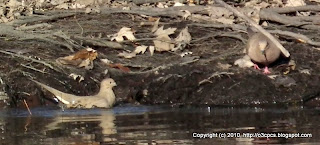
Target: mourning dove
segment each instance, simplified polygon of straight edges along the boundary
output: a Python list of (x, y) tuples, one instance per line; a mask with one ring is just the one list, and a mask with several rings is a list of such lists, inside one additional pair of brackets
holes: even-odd
[(64, 104), (65, 104), (67, 108), (92, 108), (96, 107), (101, 108), (108, 108), (112, 107), (115, 101), (115, 95), (112, 89), (116, 84), (114, 80), (110, 78), (108, 78), (101, 81), (100, 89), (98, 93), (94, 95), (90, 96), (78, 96), (71, 94), (65, 93), (34, 80), (33, 81), (50, 92), (55, 95), (56, 98)]
[[(246, 29), (248, 30), (249, 39), (247, 43), (246, 50), (247, 55), (251, 58), (254, 62), (262, 64), (265, 66), (264, 70), (264, 74), (268, 74), (271, 73), (268, 69), (268, 65), (272, 63), (277, 60), (280, 56), (281, 52), (279, 48), (275, 47), (277, 46), (269, 40), (264, 34), (260, 33), (256, 33), (250, 28)], [(254, 64), (254, 68), (259, 69), (260, 71), (260, 69), (257, 64)]]

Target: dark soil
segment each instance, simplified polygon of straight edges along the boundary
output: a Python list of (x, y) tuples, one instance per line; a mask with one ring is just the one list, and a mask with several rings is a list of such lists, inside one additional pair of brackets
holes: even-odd
[[(189, 26), (189, 30), (194, 41), (207, 36), (208, 38), (192, 42), (185, 51), (192, 51), (193, 54), (183, 58), (176, 54), (167, 52), (156, 52), (152, 57), (148, 52), (131, 59), (120, 58), (116, 55), (124, 50), (94, 47), (99, 53), (98, 59), (94, 63), (94, 69), (90, 70), (69, 66), (62, 69), (64, 71), (55, 71), (43, 65), (9, 55), (0, 53), (0, 76), (5, 83), (4, 87), (10, 99), (9, 101), (12, 107), (24, 107), (23, 100), (25, 99), (30, 107), (42, 105), (56, 105), (47, 98), (52, 95), (45, 91), (29, 80), (31, 78), (47, 84), (62, 91), (79, 95), (85, 95), (92, 94), (98, 91), (99, 81), (106, 77), (111, 77), (119, 84), (114, 90), (120, 104), (125, 102), (147, 104), (197, 105), (224, 105), (228, 106), (249, 105), (299, 105), (318, 106), (319, 102), (316, 98), (320, 96), (320, 74), (320, 52), (311, 46), (282, 38), (284, 47), (291, 53), (291, 58), (296, 62), (296, 67), (287, 74), (283, 73), (287, 65), (284, 59), (271, 66), (272, 73), (286, 78), (292, 78), (296, 84), (290, 85), (279, 83), (277, 79), (271, 79), (260, 71), (249, 68), (240, 68), (234, 65), (234, 61), (244, 55), (242, 51), (245, 45), (241, 41), (226, 37), (218, 37), (214, 38), (209, 36), (218, 32), (231, 30)], [(137, 16), (134, 21), (129, 14), (119, 14), (105, 15), (101, 14), (89, 15), (82, 14), (77, 16), (51, 22), (54, 31), (61, 31), (69, 35), (80, 34), (82, 30), (77, 23), (81, 25), (84, 31), (83, 36), (94, 36), (114, 34), (122, 27), (130, 27), (134, 29), (138, 38), (144, 38), (151, 35), (149, 31), (152, 27), (139, 27), (140, 22), (148, 21)], [(72, 54), (68, 49), (45, 42), (33, 41), (22, 41), (4, 36), (0, 39), (0, 50), (21, 49), (26, 49), (31, 51), (21, 55), (39, 59), (55, 65), (55, 59)], [(192, 22), (165, 18), (160, 21), (168, 23), (164, 27), (176, 27), (179, 31)], [(130, 68), (131, 72), (126, 72), (106, 65), (98, 60), (102, 58), (107, 58), (115, 63), (119, 63)], [(281, 27), (281, 29), (307, 34), (313, 39), (318, 32)], [(81, 84), (67, 76), (71, 73), (83, 75), (85, 79)], [(194, 56), (199, 56), (199, 61), (192, 63), (182, 64)], [(43, 73), (24, 67), (21, 64), (33, 67), (46, 73)], [(133, 44), (127, 43), (126, 49), (134, 50)], [(153, 41), (143, 41), (139, 44), (151, 45)], [(231, 64), (230, 68), (222, 68), (220, 64)], [(110, 71), (106, 75), (102, 74), (106, 68)], [(302, 70), (309, 70), (310, 74), (301, 73)], [(156, 71), (151, 70), (160, 66), (165, 66)], [(200, 84), (204, 79), (209, 79), (204, 83)], [(241, 34), (246, 39), (246, 33)], [(221, 74), (210, 78), (214, 74)], [(145, 73), (136, 73), (143, 71)]]

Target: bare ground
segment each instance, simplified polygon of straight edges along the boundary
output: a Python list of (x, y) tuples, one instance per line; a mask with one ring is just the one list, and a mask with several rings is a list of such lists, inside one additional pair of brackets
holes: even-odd
[[(0, 76), (5, 83), (4, 88), (9, 97), (9, 101), (12, 107), (25, 107), (23, 100), (26, 100), (29, 107), (55, 104), (46, 98), (50, 97), (50, 93), (44, 91), (28, 79), (32, 78), (38, 80), (62, 91), (79, 95), (88, 95), (98, 91), (99, 81), (106, 77), (111, 77), (119, 84), (114, 90), (119, 104), (126, 103), (187, 105), (220, 105), (224, 106), (253, 105), (295, 105), (319, 106), (320, 86), (319, 79), (320, 65), (320, 52), (309, 45), (290, 40), (279, 38), (284, 41), (283, 46), (287, 48), (296, 64), (296, 68), (284, 75), (288, 60), (282, 59), (271, 67), (272, 74), (279, 75), (278, 79), (273, 79), (252, 68), (240, 68), (233, 65), (234, 61), (244, 55), (242, 51), (245, 44), (237, 39), (226, 37), (211, 37), (212, 34), (231, 30), (195, 26), (189, 21), (183, 21), (170, 18), (162, 18), (162, 22), (167, 23), (164, 27), (177, 27), (179, 31), (188, 25), (193, 41), (185, 51), (192, 51), (193, 54), (182, 58), (178, 54), (166, 52), (156, 52), (152, 57), (148, 52), (131, 59), (120, 58), (116, 55), (124, 50), (104, 47), (92, 47), (99, 52), (98, 59), (107, 58), (130, 68), (131, 72), (126, 72), (108, 66), (95, 59), (93, 70), (87, 70), (70, 66), (66, 67), (57, 66), (54, 59), (71, 54), (68, 48), (63, 47), (48, 43), (35, 40), (22, 41), (5, 36), (0, 39), (0, 50), (29, 50), (21, 55), (47, 62), (53, 65), (57, 70), (51, 69), (41, 64), (7, 54), (0, 53)], [(139, 27), (140, 22), (148, 21), (138, 16), (133, 20), (131, 14), (102, 14), (88, 15), (82, 14), (75, 17), (70, 17), (50, 22), (53, 26), (51, 32), (61, 31), (69, 35), (79, 35), (83, 27), (83, 36), (97, 36), (101, 34), (102, 38), (115, 33), (124, 26), (133, 28), (138, 38), (143, 38), (150, 35), (151, 26)], [(270, 26), (306, 34), (311, 38), (315, 38), (320, 33), (276, 26)], [(67, 76), (71, 73), (75, 73), (83, 75), (85, 79), (81, 84)], [(132, 43), (128, 43), (126, 49), (133, 50)], [(140, 44), (152, 44), (152, 41), (141, 41)], [(289, 83), (281, 81), (281, 78), (290, 78)], [(235, 32), (241, 34), (243, 38), (247, 38), (245, 33)], [(102, 74), (106, 69), (110, 70), (107, 75)], [(223, 68), (224, 64), (230, 64), (231, 67)], [(33, 66), (37, 71), (24, 66)]]

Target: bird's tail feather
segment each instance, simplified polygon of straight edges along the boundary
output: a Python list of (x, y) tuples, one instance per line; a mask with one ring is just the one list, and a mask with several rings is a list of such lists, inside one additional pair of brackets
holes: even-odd
[(30, 80), (36, 83), (50, 92), (55, 95), (56, 98), (60, 101), (65, 104), (70, 104), (70, 102), (64, 99), (63, 99), (64, 97), (62, 96), (67, 96), (63, 94), (66, 94), (58, 90), (44, 84), (34, 80)]

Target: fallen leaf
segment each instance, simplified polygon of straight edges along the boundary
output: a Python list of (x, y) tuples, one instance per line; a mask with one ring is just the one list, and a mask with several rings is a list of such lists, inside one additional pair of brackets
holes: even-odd
[(302, 6), (306, 5), (305, 1), (303, 0), (287, 0), (285, 5), (283, 6), (287, 7), (291, 7)]
[(141, 46), (137, 46), (134, 51), (135, 55), (136, 54), (142, 53), (141, 54), (145, 53), (145, 52), (148, 47), (149, 46), (142, 45)]
[(186, 13), (182, 16), (185, 21), (190, 15), (191, 17), (191, 12), (187, 10), (183, 10), (181, 11)]
[(246, 54), (243, 58), (237, 59), (234, 63), (234, 65), (237, 65), (241, 68), (250, 67), (254, 66), (254, 63), (251, 61), (249, 56), (247, 55)]
[(158, 3), (156, 6), (159, 8), (165, 8), (165, 7), (162, 3)]
[(156, 40), (153, 41), (155, 46), (155, 49), (158, 51), (169, 51), (173, 49), (175, 44), (171, 43), (171, 38), (168, 36), (174, 33), (176, 29), (177, 28), (169, 28), (164, 30), (162, 25), (162, 27), (161, 27), (153, 34), (157, 35)]
[(299, 72), (304, 74), (311, 75), (310, 70), (308, 69), (301, 69), (303, 70), (299, 70)]
[(106, 64), (109, 64), (114, 63), (108, 59), (100, 59), (100, 61)]
[(156, 51), (169, 51), (173, 49), (174, 48), (174, 44), (167, 41), (171, 41), (171, 38), (169, 36), (165, 35), (160, 35), (162, 36), (159, 36), (155, 39), (158, 39), (153, 41), (155, 46)]
[(124, 41), (124, 37), (128, 38), (127, 39), (132, 41), (136, 39), (135, 36), (134, 36), (131, 28), (124, 27), (120, 29), (118, 33), (114, 34), (114, 35), (111, 39), (111, 41), (116, 40), (117, 42), (121, 42)]
[(171, 51), (182, 50), (189, 44), (191, 40), (191, 36), (189, 32), (188, 31), (188, 27), (187, 27), (183, 29), (180, 33), (175, 39), (176, 43), (176, 48), (175, 46), (172, 50), (171, 48)]
[(58, 5), (54, 8), (61, 9), (67, 9), (65, 10), (69, 9), (69, 7), (67, 3), (63, 3)]
[(174, 2), (176, 3), (172, 6), (175, 7), (180, 6), (184, 6), (186, 5), (179, 2)]
[(177, 28), (171, 28), (171, 27), (167, 29), (164, 30), (163, 28), (165, 27), (161, 26), (159, 29), (158, 28), (154, 34), (158, 36), (165, 35), (170, 36), (168, 35), (174, 34), (174, 33)]
[(152, 29), (151, 30), (152, 33), (156, 31), (157, 29), (158, 31), (158, 27), (160, 19), (159, 17), (155, 22)]
[(127, 67), (126, 67), (121, 64), (117, 63), (115, 64), (108, 64), (108, 66), (113, 68), (117, 68), (125, 72), (130, 72), (131, 70)]
[(97, 51), (91, 48), (87, 48), (85, 49), (79, 50), (79, 51), (72, 55), (67, 56), (63, 57), (58, 57), (60, 58), (56, 59), (57, 62), (64, 65), (71, 65), (80, 67), (84, 67), (86, 69), (92, 69), (93, 67), (93, 60), (95, 60), (96, 59), (98, 54)]
[(88, 70), (93, 69), (93, 63), (90, 59), (86, 59), (82, 61), (81, 62), (78, 66), (79, 67), (83, 67)]
[(152, 56), (153, 56), (155, 48), (154, 46), (149, 46), (149, 51), (151, 55)]
[(83, 49), (74, 54), (73, 58), (72, 59), (72, 60), (81, 59), (87, 59), (92, 60), (96, 59), (97, 55), (98, 55), (97, 51), (91, 48), (85, 48), (87, 49)]
[(191, 36), (189, 32), (188, 31), (188, 27), (185, 27), (175, 39), (175, 41), (179, 42), (183, 42), (189, 44), (191, 40)]

